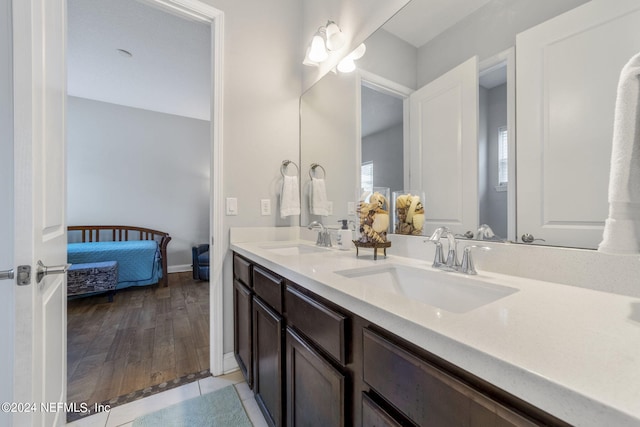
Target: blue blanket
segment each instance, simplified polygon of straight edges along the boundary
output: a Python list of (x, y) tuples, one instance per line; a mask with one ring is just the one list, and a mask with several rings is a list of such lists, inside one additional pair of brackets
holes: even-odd
[(157, 283), (162, 276), (162, 270), (159, 247), (157, 242), (152, 240), (143, 240), (139, 241), (105, 242), (68, 243), (68, 262), (74, 264), (110, 261), (118, 261), (118, 284), (116, 290), (131, 286), (139, 286)]

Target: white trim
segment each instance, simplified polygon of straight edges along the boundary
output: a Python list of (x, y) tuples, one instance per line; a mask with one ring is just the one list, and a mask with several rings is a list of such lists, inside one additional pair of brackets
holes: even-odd
[(175, 273), (192, 271), (192, 265), (190, 264), (185, 264), (181, 265), (177, 265), (169, 266), (167, 268), (167, 272), (170, 273)]
[(223, 242), (223, 222), (217, 208), (223, 205), (223, 79), (224, 13), (200, 0), (142, 0), (160, 7), (172, 13), (211, 24), (212, 49), (211, 60), (212, 76), (213, 80), (211, 86), (211, 118), (210, 203), (210, 252), (213, 256), (210, 259), (210, 370), (214, 376), (222, 375), (224, 371), (223, 279), (222, 274), (225, 254), (221, 246)]
[(213, 142), (211, 153), (211, 162), (210, 187), (211, 195), (210, 216), (211, 244), (212, 264), (210, 260), (210, 277), (211, 283), (210, 294), (210, 336), (211, 345), (210, 354), (210, 370), (213, 375), (221, 375), (224, 371), (224, 329), (223, 306), (223, 265), (225, 257), (225, 252), (222, 247), (224, 226), (222, 213), (223, 199), (223, 165), (223, 76), (224, 19), (224, 14), (220, 11), (212, 27), (213, 49), (213, 63), (212, 106), (213, 104), (211, 123)]
[(231, 372), (237, 371), (239, 368), (233, 352), (228, 352), (230, 353), (225, 353), (223, 359), (223, 374), (227, 374)]

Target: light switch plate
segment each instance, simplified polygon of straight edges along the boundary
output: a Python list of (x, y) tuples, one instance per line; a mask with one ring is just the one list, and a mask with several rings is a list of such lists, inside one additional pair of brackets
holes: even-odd
[(226, 215), (231, 216), (238, 215), (238, 209), (237, 198), (233, 197), (228, 197), (230, 198), (226, 198)]
[(262, 216), (266, 216), (271, 215), (271, 200), (269, 199), (261, 199), (260, 204), (261, 210), (261, 214)]
[(328, 215), (333, 215), (333, 201), (328, 201), (327, 203), (328, 211)]

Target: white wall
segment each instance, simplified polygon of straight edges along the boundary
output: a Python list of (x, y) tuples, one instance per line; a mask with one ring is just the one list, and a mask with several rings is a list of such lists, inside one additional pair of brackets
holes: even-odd
[(515, 35), (531, 27), (587, 2), (589, 0), (515, 0), (507, 3), (503, 0), (492, 0), (492, 1), (464, 19), (419, 49), (418, 58), (418, 87), (421, 87), (474, 55), (479, 55), (479, 61), (486, 59), (515, 45)]
[(404, 183), (403, 152), (403, 125), (400, 124), (362, 138), (362, 162), (373, 161), (374, 187), (388, 187), (392, 191), (403, 190)]
[(352, 51), (406, 4), (410, 0), (303, 0), (303, 26), (299, 45), (296, 51), (296, 57), (301, 64), (307, 47), (318, 28), (325, 25), (330, 18), (339, 25), (346, 37), (346, 42), (344, 47), (336, 52), (332, 52), (329, 58), (318, 67), (305, 67), (303, 73), (303, 86), (305, 90), (310, 87), (337, 64), (340, 59)]
[(167, 232), (173, 237), (168, 247), (168, 265), (170, 270), (188, 269), (191, 263), (191, 246), (209, 241), (209, 122), (200, 120), (74, 97), (68, 97), (67, 151), (68, 197), (68, 225), (111, 224), (141, 226)]
[[(224, 13), (223, 122), (224, 182), (223, 197), (238, 197), (238, 216), (225, 216), (224, 206), (214, 206), (213, 215), (223, 215), (223, 236), (214, 236), (218, 247), (226, 256), (222, 272), (224, 284), (224, 353), (233, 351), (232, 257), (229, 248), (229, 227), (300, 225), (298, 217), (280, 220), (276, 202), (281, 181), (280, 168), (282, 160), (288, 159), (299, 162), (299, 99), (301, 92), (301, 63), (304, 52), (300, 52), (301, 4), (300, 0), (275, 0), (266, 2), (262, 0), (203, 0)], [(271, 199), (272, 215), (260, 216), (260, 199)]]
[(418, 51), (415, 47), (383, 29), (379, 29), (368, 38), (366, 40), (367, 49), (365, 54), (357, 63), (358, 68), (372, 73), (412, 89), (417, 89), (417, 55)]
[[(13, 203), (13, 132), (12, 79), (12, 45), (11, 0), (0, 0), (0, 201), (0, 256), (0, 270), (13, 269)], [(13, 350), (14, 313), (13, 306), (15, 284), (8, 280), (0, 282), (1, 289), (0, 296), (2, 303), (0, 303), (0, 340), (5, 347), (0, 353), (0, 379), (4, 385), (0, 389), (0, 402), (13, 402), (12, 396)], [(3, 411), (0, 415), (0, 425), (11, 425), (11, 414)]]

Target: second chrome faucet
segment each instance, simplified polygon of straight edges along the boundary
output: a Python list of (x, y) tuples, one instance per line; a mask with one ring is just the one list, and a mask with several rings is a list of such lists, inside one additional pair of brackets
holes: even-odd
[[(446, 227), (441, 226), (434, 231), (427, 241), (436, 244), (436, 250), (432, 267), (448, 271), (454, 271), (466, 274), (473, 275), (477, 274), (474, 265), (471, 254), (472, 248), (479, 248), (483, 250), (489, 250), (490, 248), (486, 246), (473, 245), (465, 247), (462, 262), (458, 262), (457, 249), (457, 241), (454, 234)], [(446, 261), (444, 258), (441, 239), (443, 236), (447, 238), (448, 244), (448, 251)]]

